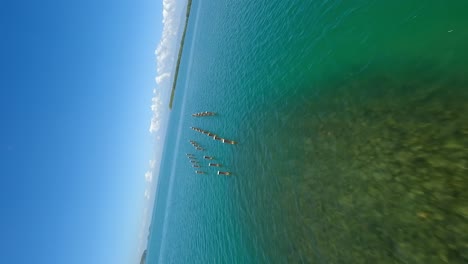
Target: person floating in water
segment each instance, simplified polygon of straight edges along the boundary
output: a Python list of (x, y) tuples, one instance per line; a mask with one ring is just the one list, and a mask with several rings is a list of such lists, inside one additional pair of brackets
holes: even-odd
[(200, 165), (196, 164), (193, 164), (192, 167), (196, 168), (200, 168)]
[(215, 163), (209, 163), (209, 166), (216, 167), (221, 167), (221, 164)]
[(220, 175), (226, 175), (227, 176), (232, 174), (229, 172), (218, 171), (217, 174)]
[(213, 160), (214, 158), (210, 156), (203, 156), (203, 158), (209, 160)]
[(195, 172), (198, 174), (205, 174), (205, 172), (196, 170)]

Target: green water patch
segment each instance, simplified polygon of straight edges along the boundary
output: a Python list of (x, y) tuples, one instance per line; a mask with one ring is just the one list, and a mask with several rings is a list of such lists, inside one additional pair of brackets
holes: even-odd
[(468, 79), (465, 71), (419, 64), (412, 67), (394, 64), (384, 71), (378, 69), (333, 76), (310, 89), (304, 86), (303, 92), (286, 97), (278, 104), (266, 106), (263, 113), (255, 113), (242, 125), (244, 145), (240, 147), (237, 158), (238, 183), (243, 192), (241, 198), (248, 200), (249, 212), (239, 211), (250, 230), (262, 245), (261, 249), (270, 263), (385, 263), (468, 263), (468, 115)]

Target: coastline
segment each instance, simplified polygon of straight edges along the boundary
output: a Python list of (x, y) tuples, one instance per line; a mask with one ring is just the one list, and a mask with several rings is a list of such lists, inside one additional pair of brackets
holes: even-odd
[(171, 94), (169, 104), (169, 109), (172, 109), (172, 107), (177, 81), (182, 54), (187, 28), (188, 23), (190, 15), (192, 0), (188, 0), (187, 5), (186, 18), (185, 22), (184, 29), (182, 36), (179, 50), (178, 55), (174, 77), (174, 79)]

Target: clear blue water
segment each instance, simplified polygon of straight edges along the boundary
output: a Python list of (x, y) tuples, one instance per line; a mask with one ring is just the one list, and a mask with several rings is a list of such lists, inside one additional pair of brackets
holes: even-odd
[[(415, 1), (372, 2), (366, 1), (194, 1), (190, 17), (173, 107), (171, 111), (148, 249), (148, 263), (468, 263), (468, 140), (468, 73), (466, 68), (468, 39), (468, 6), (465, 2)], [(195, 174), (185, 153), (214, 156), (225, 170), (233, 172), (233, 177), (217, 176), (215, 168), (206, 167), (208, 162), (202, 162), (203, 175)], [(226, 138), (238, 141), (238, 145), (222, 144), (190, 129), (191, 126), (211, 131)], [(195, 118), (190, 114), (203, 111), (218, 112), (215, 117)], [(206, 151), (196, 151), (188, 141), (195, 139)]]

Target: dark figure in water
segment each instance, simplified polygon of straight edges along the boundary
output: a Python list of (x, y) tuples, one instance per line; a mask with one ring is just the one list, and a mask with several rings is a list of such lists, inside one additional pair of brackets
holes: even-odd
[(197, 163), (198, 165), (198, 161), (194, 160), (190, 160), (191, 163)]
[(190, 153), (189, 153), (185, 154), (189, 157), (193, 157), (195, 155)]
[(196, 151), (197, 150), (203, 151), (204, 149), (201, 147), (196, 147)]
[(197, 174), (206, 174), (202, 171), (197, 171), (199, 170), (195, 171)]
[(196, 168), (200, 168), (200, 165), (196, 164), (193, 164), (192, 167)]
[(215, 140), (222, 140), (222, 138), (216, 135), (214, 135), (213, 138)]
[(214, 158), (210, 156), (203, 156), (203, 158), (209, 160), (213, 160)]
[(217, 174), (220, 175), (226, 175), (227, 176), (232, 174), (229, 172), (218, 171)]
[(222, 142), (228, 144), (237, 144), (237, 142), (231, 140), (223, 139), (222, 138)]
[(209, 163), (209, 166), (216, 167), (221, 167), (221, 164), (215, 163)]

